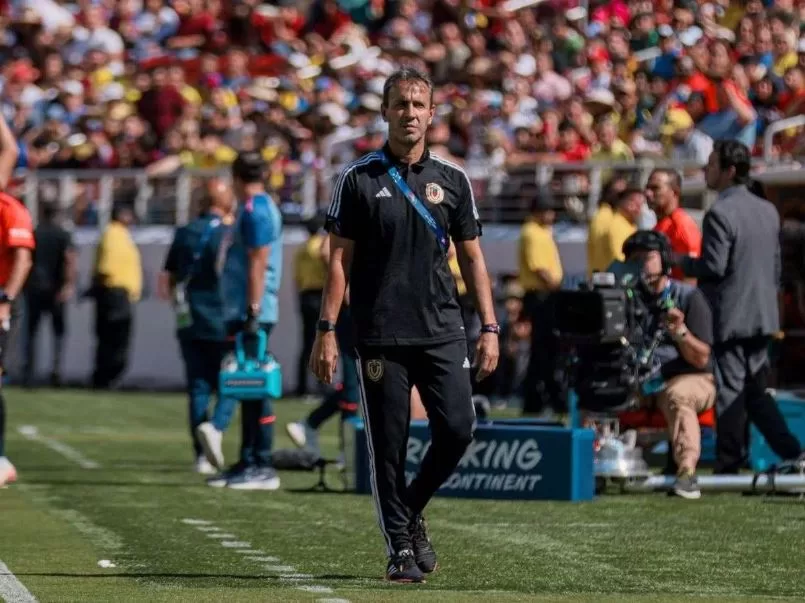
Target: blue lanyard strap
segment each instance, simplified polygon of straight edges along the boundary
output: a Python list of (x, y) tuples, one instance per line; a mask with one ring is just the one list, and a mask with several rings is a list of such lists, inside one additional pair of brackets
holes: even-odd
[(206, 246), (215, 230), (221, 225), (222, 221), (218, 218), (214, 218), (209, 221), (204, 230), (194, 251), (193, 256), (192, 263), (188, 272), (187, 279), (189, 281), (196, 274), (200, 259)]
[(379, 153), (381, 159), (389, 175), (397, 187), (403, 195), (413, 207), (435, 235), (442, 251), (446, 253), (449, 248), (449, 241), (445, 232), (435, 219), (431, 213), (414, 192), (402, 177), (397, 169), (390, 161), (382, 149)]

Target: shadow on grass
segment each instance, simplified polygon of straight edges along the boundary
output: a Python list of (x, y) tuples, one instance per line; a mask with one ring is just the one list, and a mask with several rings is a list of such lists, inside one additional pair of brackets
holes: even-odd
[(157, 572), (105, 573), (55, 572), (51, 573), (39, 572), (14, 572), (17, 577), (73, 578), (85, 579), (138, 578), (146, 579), (155, 578), (190, 579), (221, 579), (263, 581), (270, 580), (278, 583), (293, 584), (306, 584), (316, 581), (360, 581), (373, 580), (375, 577), (336, 574), (316, 575), (304, 580), (294, 579), (284, 579), (280, 576), (275, 574), (223, 574), (201, 573), (163, 573)]
[(203, 482), (198, 483), (176, 482), (113, 481), (100, 479), (95, 481), (89, 480), (53, 479), (26, 479), (24, 482), (20, 480), (20, 484), (31, 485), (54, 486), (103, 487), (162, 487), (193, 488), (195, 487), (207, 489), (211, 488)]

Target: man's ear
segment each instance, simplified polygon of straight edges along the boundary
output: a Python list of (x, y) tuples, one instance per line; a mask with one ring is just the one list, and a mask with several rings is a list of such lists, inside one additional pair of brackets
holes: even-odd
[(387, 108), (385, 105), (381, 105), (380, 111), (381, 115), (382, 118), (384, 122), (387, 122), (388, 120), (386, 116), (386, 112)]

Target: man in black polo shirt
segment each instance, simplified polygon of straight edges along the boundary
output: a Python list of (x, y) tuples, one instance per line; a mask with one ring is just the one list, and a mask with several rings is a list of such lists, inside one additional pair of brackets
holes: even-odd
[[(337, 363), (338, 348), (334, 330), (348, 280), (350, 287), (350, 307), (355, 325), (362, 409), (368, 434), (372, 488), (389, 557), (386, 579), (397, 582), (424, 582), (424, 574), (434, 570), (437, 562), (421, 514), (428, 501), (453, 471), (472, 439), (475, 419), (471, 395), (471, 368), (455, 282), (448, 265), (449, 238), (454, 240), (463, 278), (474, 295), (483, 326), (475, 358), (479, 379), (488, 376), (497, 367), (499, 327), (496, 323), (490, 285), (479, 240), (481, 229), (469, 179), (461, 168), (428, 152), (424, 137), (434, 115), (432, 83), (426, 75), (407, 67), (391, 75), (385, 83), (382, 112), (389, 125), (389, 138), (382, 150), (364, 156), (346, 167), (336, 183), (326, 226), (331, 234), (331, 253), (317, 336), (311, 359), (311, 369), (323, 382), (330, 383)], [(418, 476), (407, 487), (404, 469), (409, 428), (411, 388), (416, 385), (429, 415), (432, 440)]]

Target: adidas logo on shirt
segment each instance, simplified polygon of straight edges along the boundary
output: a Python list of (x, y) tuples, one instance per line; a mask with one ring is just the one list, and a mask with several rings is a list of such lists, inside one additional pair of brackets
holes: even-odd
[(391, 194), (387, 187), (384, 187), (376, 194), (376, 198), (391, 198)]
[(462, 368), (467, 369), (471, 368), (470, 367), (470, 363), (468, 359), (468, 358), (465, 357)]

